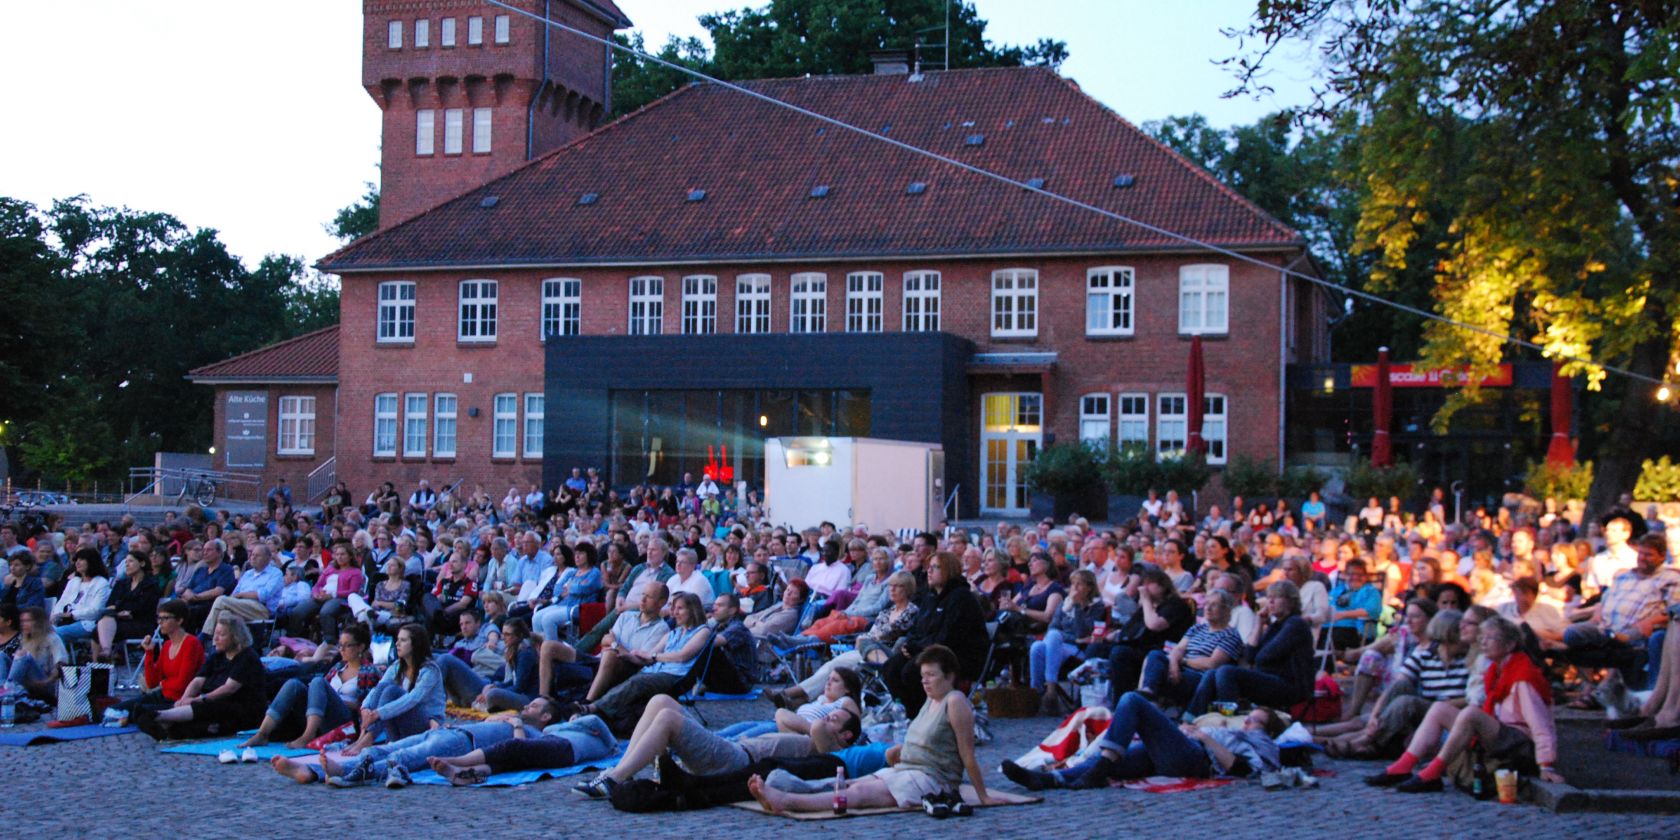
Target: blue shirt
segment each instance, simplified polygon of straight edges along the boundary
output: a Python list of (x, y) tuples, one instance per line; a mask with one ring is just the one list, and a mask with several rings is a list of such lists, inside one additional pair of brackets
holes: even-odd
[(1306, 501), (1302, 504), (1301, 511), (1303, 518), (1318, 521), (1322, 521), (1326, 514), (1326, 509), (1323, 502)]
[(190, 579), (187, 589), (196, 594), (202, 593), (214, 588), (222, 588), (224, 595), (233, 592), (236, 582), (234, 572), (230, 564), (222, 561), (213, 572), (207, 565), (199, 566)]
[(236, 595), (246, 592), (254, 592), (272, 615), (279, 605), (280, 595), (284, 586), (284, 575), (277, 566), (271, 563), (261, 571), (248, 570), (238, 578), (237, 583), (230, 594)]
[(15, 603), (19, 610), (29, 607), (45, 607), (44, 583), (39, 574), (31, 574), (26, 577), (16, 586), (5, 585), (0, 587), (0, 603)]
[(849, 747), (831, 753), (842, 762), (850, 779), (857, 779), (870, 775), (887, 766), (886, 754), (891, 745), (886, 743), (874, 743)]
[[(695, 627), (686, 629), (673, 629), (667, 637), (663, 653), (679, 653), (700, 631), (709, 631), (709, 626), (702, 624)], [(697, 655), (687, 660), (679, 661), (656, 661), (643, 668), (643, 673), (682, 675), (686, 674), (692, 666)]]
[(545, 570), (553, 566), (553, 558), (548, 552), (539, 550), (534, 558), (521, 555), (510, 555), (510, 569), (507, 580), (511, 584), (521, 584), (540, 581), (542, 575)]
[(1363, 619), (1350, 618), (1333, 621), (1327, 626), (1357, 629), (1362, 629), (1365, 621), (1375, 621), (1381, 617), (1382, 607), (1382, 594), (1380, 589), (1369, 583), (1364, 584), (1357, 590), (1349, 591), (1346, 582), (1338, 580), (1330, 595), (1332, 612), (1341, 612), (1362, 609), (1366, 611), (1367, 617)]

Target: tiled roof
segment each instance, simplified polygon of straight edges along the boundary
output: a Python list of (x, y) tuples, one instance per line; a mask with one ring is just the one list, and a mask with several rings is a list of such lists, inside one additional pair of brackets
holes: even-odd
[(575, 4), (599, 13), (614, 20), (619, 24), (619, 28), (626, 28), (632, 25), (631, 21), (613, 0), (574, 0)]
[(338, 325), (329, 327), (289, 339), (189, 371), (186, 378), (199, 383), (212, 384), (221, 382), (336, 382), (338, 371)]
[[(327, 257), (321, 267), (334, 271), (411, 267), (548, 265), (987, 255), (1183, 248), (1180, 242), (853, 133), (714, 85), (691, 85), (522, 168)], [(1303, 240), (1295, 233), (1047, 68), (936, 71), (915, 82), (905, 75), (836, 76), (751, 82), (758, 92), (1018, 180), (1044, 179), (1043, 188), (1200, 239), (1232, 247), (1295, 247)]]

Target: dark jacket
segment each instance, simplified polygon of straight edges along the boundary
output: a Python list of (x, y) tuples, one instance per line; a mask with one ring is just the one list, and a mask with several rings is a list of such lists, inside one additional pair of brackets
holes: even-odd
[(917, 621), (908, 634), (908, 653), (916, 653), (934, 644), (945, 645), (956, 654), (960, 667), (960, 675), (969, 679), (977, 679), (983, 666), (989, 642), (979, 603), (966, 580), (960, 577), (948, 583), (942, 592), (934, 592), (930, 587), (918, 600)]
[(112, 584), (105, 612), (114, 616), (119, 612), (126, 611), (131, 614), (127, 620), (145, 623), (153, 623), (161, 595), (156, 579), (148, 574), (143, 576), (139, 586), (131, 589), (131, 578), (124, 576)]
[(1295, 693), (1292, 703), (1312, 698), (1315, 675), (1312, 632), (1306, 621), (1298, 614), (1269, 626), (1251, 656), (1256, 669), (1275, 675), (1285, 681)]

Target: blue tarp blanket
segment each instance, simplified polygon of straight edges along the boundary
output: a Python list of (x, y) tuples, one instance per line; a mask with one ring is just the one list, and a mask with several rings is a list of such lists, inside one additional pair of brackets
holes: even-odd
[[(613, 754), (598, 760), (559, 768), (506, 772), (496, 774), (473, 787), (509, 787), (527, 784), (546, 779), (560, 778), (580, 774), (587, 771), (607, 768), (617, 763), (624, 753), (622, 747)], [(412, 773), (413, 784), (430, 785), (450, 785), (447, 780), (429, 769)]]
[[(162, 753), (208, 756), (214, 757), (224, 750), (231, 750), (238, 754), (243, 754), (243, 748), (239, 745), (246, 739), (239, 737), (219, 740), (188, 742), (161, 748)], [(316, 751), (305, 749), (290, 749), (281, 744), (273, 743), (255, 748), (258, 758), (265, 761), (276, 756), (295, 757), (311, 755)]]
[(741, 694), (728, 694), (713, 692), (709, 692), (696, 696), (685, 696), (685, 699), (691, 699), (702, 702), (735, 701), (745, 701), (759, 699), (762, 695), (762, 690), (757, 687), (748, 692)]
[(137, 727), (107, 727), (99, 725), (86, 725), (54, 729), (44, 729), (26, 732), (0, 734), (0, 746), (24, 747), (59, 742), (81, 740), (134, 733), (139, 731)]

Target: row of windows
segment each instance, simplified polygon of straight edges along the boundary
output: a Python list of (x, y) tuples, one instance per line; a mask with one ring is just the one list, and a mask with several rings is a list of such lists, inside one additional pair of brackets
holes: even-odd
[[(1182, 267), (1179, 280), (1179, 332), (1189, 334), (1225, 334), (1228, 329), (1228, 268), (1219, 264)], [(1101, 267), (1087, 271), (1087, 336), (1128, 336), (1134, 332), (1133, 268)], [(1038, 272), (1029, 268), (994, 271), (991, 292), (991, 334), (995, 337), (1036, 337), (1038, 329)], [(885, 326), (884, 275), (878, 272), (855, 272), (845, 275), (845, 309), (840, 325), (845, 332), (882, 332)], [(496, 340), (498, 284), (495, 280), (466, 280), (459, 287), (457, 340), (464, 342), (487, 342)], [(789, 289), (789, 332), (819, 333), (829, 331), (827, 274), (798, 273), (791, 275)], [(542, 281), (541, 336), (569, 336), (581, 333), (582, 280), (556, 277)], [(937, 270), (904, 273), (901, 328), (907, 332), (940, 330), (941, 278)], [(711, 275), (692, 275), (681, 278), (679, 329), (686, 336), (718, 333), (718, 277)], [(378, 341), (412, 342), (415, 334), (416, 285), (411, 281), (388, 281), (378, 288)], [(735, 277), (734, 333), (769, 333), (772, 299), (770, 274), (746, 274)], [(657, 335), (664, 331), (665, 277), (639, 276), (628, 279), (628, 334)]]
[[(447, 17), (438, 21), (439, 46), (454, 48), (457, 44), (457, 18)], [(431, 44), (431, 22), (428, 18), (412, 21), (413, 48), (429, 48)], [(482, 45), (484, 41), (484, 19), (480, 16), (468, 16), (466, 20), (466, 44), (472, 46)], [(388, 36), (387, 45), (389, 49), (402, 49), (404, 45), (405, 30), (409, 28), (405, 20), (390, 20), (388, 24)], [(504, 45), (510, 43), (510, 19), (508, 15), (496, 15), (493, 20), (494, 43)]]
[[(1145, 393), (1122, 393), (1117, 395), (1117, 426), (1111, 422), (1115, 401), (1109, 393), (1083, 395), (1080, 400), (1079, 437), (1082, 442), (1106, 448), (1112, 440), (1121, 449), (1130, 447), (1147, 448), (1150, 443), (1150, 395)], [(1181, 455), (1187, 447), (1188, 431), (1187, 395), (1181, 393), (1162, 393), (1155, 395), (1155, 447), (1157, 452), (1170, 456)], [(1222, 394), (1205, 394), (1204, 401), (1202, 437), (1207, 446), (1207, 461), (1212, 464), (1224, 464), (1227, 459), (1227, 397)]]
[[(459, 155), (463, 153), (463, 148), (467, 110), (458, 108), (443, 109), (443, 153), (447, 155)], [(429, 156), (436, 153), (437, 111), (432, 109), (416, 110), (416, 156)], [(489, 154), (492, 149), (492, 108), (475, 108), (471, 110), (472, 124), (472, 153), (477, 154)]]
[[(457, 452), (458, 397), (451, 393), (387, 393), (375, 395), (374, 413), (373, 456), (396, 457), (399, 447), (404, 458), (454, 458)], [(491, 457), (512, 458), (519, 454), (526, 458), (541, 458), (543, 448), (544, 394), (538, 393), (502, 393), (493, 396)], [(282, 440), (286, 436), (282, 420)]]

